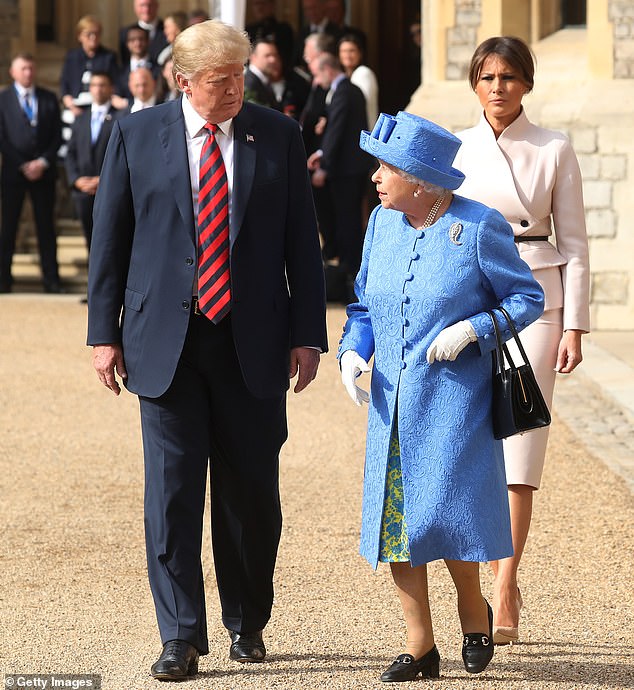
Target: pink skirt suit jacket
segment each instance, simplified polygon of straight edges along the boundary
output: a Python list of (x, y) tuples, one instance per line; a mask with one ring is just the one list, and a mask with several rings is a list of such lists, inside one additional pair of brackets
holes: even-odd
[[(465, 173), (465, 180), (457, 193), (497, 209), (511, 225), (515, 236), (524, 238), (516, 244), (522, 257), (545, 292), (545, 309), (542, 316), (522, 332), (521, 338), (548, 404), (552, 403), (558, 347), (564, 330), (573, 329), (589, 332), (589, 260), (580, 168), (572, 147), (564, 134), (532, 125), (523, 109), (518, 118), (505, 129), (497, 140), (483, 114), (477, 126), (457, 133), (463, 143), (454, 162), (455, 167)], [(505, 465), (508, 484), (521, 484), (539, 488), (543, 469), (549, 431), (547, 427), (504, 440)], [(550, 237), (549, 241), (531, 241), (531, 237)]]

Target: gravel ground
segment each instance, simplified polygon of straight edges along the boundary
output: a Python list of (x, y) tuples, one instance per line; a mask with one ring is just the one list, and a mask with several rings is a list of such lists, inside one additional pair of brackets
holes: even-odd
[[(0, 489), (4, 547), (0, 553), (0, 670), (4, 673), (101, 673), (104, 690), (124, 690), (167, 687), (150, 678), (149, 667), (161, 650), (145, 570), (142, 516), (142, 460), (137, 400), (126, 392), (117, 399), (96, 381), (85, 339), (85, 309), (75, 297), (9, 296), (0, 297)], [(193, 689), (379, 688), (378, 676), (399, 650), (405, 634), (387, 566), (373, 572), (357, 553), (366, 412), (351, 404), (340, 383), (333, 353), (324, 357), (318, 379), (304, 394), (289, 396), (290, 437), (282, 457), (282, 486), (285, 523), (277, 570), (274, 614), (265, 636), (269, 652), (266, 664), (245, 667), (228, 661), (228, 636), (220, 624), (208, 532), (204, 551), (211, 652), (201, 660), (199, 677), (181, 686)], [(441, 562), (430, 565), (430, 587), (438, 648), (442, 656), (440, 681), (417, 681), (443, 688), (574, 689), (634, 687), (632, 573), (634, 569), (634, 509), (626, 484), (586, 451), (572, 431), (555, 417), (543, 489), (537, 494), (536, 512), (521, 579), (525, 606), (521, 622), (522, 644), (498, 649), (488, 671), (477, 677), (466, 676), (460, 658), (461, 639), (450, 577)], [(329, 311), (330, 338), (334, 351), (345, 315), (340, 307)], [(485, 592), (491, 593), (491, 572), (483, 565)]]

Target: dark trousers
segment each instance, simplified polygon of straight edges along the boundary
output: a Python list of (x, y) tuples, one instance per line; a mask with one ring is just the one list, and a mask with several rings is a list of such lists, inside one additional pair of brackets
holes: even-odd
[(201, 550), (206, 479), (209, 467), (211, 491), (211, 529), (217, 583), (224, 627), (241, 633), (262, 630), (270, 618), (273, 599), (273, 575), (282, 522), (279, 492), (279, 452), (287, 436), (285, 396), (263, 400), (253, 397), (244, 384), (233, 342), (229, 315), (217, 327), (204, 317), (192, 315), (185, 345), (171, 386), (159, 399), (140, 398), (145, 465), (145, 522), (148, 571), (162, 641), (185, 639), (206, 655), (208, 646)]
[(58, 266), (56, 254), (56, 238), (54, 222), (55, 181), (48, 178), (32, 182), (28, 181), (12, 183), (3, 182), (1, 190), (2, 204), (2, 225), (0, 233), (0, 283), (8, 285), (12, 284), (11, 269), (20, 217), (27, 190), (31, 198), (36, 229), (43, 278), (44, 284), (53, 284), (59, 282)]
[(324, 260), (328, 260), (333, 259), (339, 256), (337, 245), (335, 222), (333, 211), (332, 202), (327, 185), (323, 187), (312, 187), (314, 201), (319, 230), (322, 240), (322, 256)]
[(84, 234), (88, 251), (90, 248), (93, 224), (93, 211), (95, 199), (95, 195), (77, 193), (73, 193), (73, 197), (78, 217), (82, 225), (82, 229)]
[(338, 176), (327, 181), (326, 187), (329, 193), (333, 214), (336, 242), (341, 267), (348, 276), (355, 278), (360, 267), (363, 244), (364, 230), (362, 225), (363, 219), (363, 202), (367, 181), (367, 175), (354, 175)]

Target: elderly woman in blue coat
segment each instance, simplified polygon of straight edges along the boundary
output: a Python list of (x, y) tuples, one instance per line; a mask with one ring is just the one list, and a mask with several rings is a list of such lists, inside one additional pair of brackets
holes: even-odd
[[(463, 634), (462, 656), (467, 672), (483, 672), (493, 656), (491, 608), (481, 593), (478, 563), (510, 556), (512, 545), (502, 446), (493, 436), (491, 415), (493, 327), (487, 311), (503, 305), (519, 330), (538, 318), (543, 308), (543, 292), (515, 248), (511, 227), (496, 210), (452, 194), (465, 177), (451, 165), (461, 142), (440, 126), (403, 111), (394, 117), (381, 113), (372, 132), (361, 132), (360, 147), (377, 158), (379, 166), (372, 178), (381, 201), (369, 219), (361, 267), (354, 287), (358, 301), (350, 305), (339, 352), (343, 382), (355, 403), (370, 402), (367, 438), (360, 553), (375, 567), (379, 561), (389, 562), (408, 628), (405, 650), (381, 676), (382, 681), (407, 681), (419, 676), (438, 677), (440, 656), (434, 640), (429, 604), (426, 563), (444, 558), (457, 591), (458, 610)], [(370, 395), (355, 383), (374, 356)]]

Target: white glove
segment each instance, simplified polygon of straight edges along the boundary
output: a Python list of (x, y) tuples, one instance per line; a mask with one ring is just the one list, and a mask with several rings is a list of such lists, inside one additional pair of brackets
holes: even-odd
[(454, 361), (460, 352), (471, 342), (475, 342), (477, 338), (476, 334), (472, 325), (468, 320), (457, 322), (457, 323), (444, 329), (438, 334), (429, 347), (426, 354), (426, 358), (428, 363), (445, 360)]
[(369, 372), (370, 368), (367, 362), (354, 350), (346, 350), (340, 358), (341, 375), (342, 381), (350, 397), (356, 405), (360, 406), (364, 403), (368, 403), (370, 398), (369, 393), (356, 385), (355, 380), (363, 373)]

